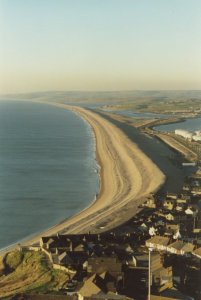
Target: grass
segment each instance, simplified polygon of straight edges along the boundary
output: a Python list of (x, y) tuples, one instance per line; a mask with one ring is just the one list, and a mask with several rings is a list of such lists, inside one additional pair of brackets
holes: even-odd
[(9, 252), (7, 256), (6, 257), (6, 265), (7, 267), (11, 272), (15, 270), (22, 261), (24, 256), (22, 252), (18, 251), (14, 251), (10, 253)]
[(3, 258), (5, 256), (0, 256), (0, 277), (2, 275), (4, 271), (4, 267)]
[(19, 293), (25, 292), (32, 293), (30, 292), (38, 293), (55, 292), (65, 283), (68, 278), (68, 274), (62, 271), (52, 269), (48, 259), (44, 253), (40, 252), (36, 252), (28, 251), (23, 253), (16, 251), (8, 254), (6, 258), (6, 265), (10, 267), (10, 272), (6, 275), (0, 275), (0, 297), (7, 297)]
[(152, 97), (148, 97), (144, 99), (137, 99), (133, 101), (127, 101), (123, 103), (118, 103), (118, 105), (109, 105), (110, 109), (117, 110), (127, 110), (139, 112), (166, 113), (171, 113), (177, 111), (184, 112), (189, 112), (189, 113), (200, 110), (201, 108), (200, 101), (200, 97), (199, 99), (193, 98), (182, 99), (175, 97), (170, 97), (166, 99), (162, 98), (160, 99)]

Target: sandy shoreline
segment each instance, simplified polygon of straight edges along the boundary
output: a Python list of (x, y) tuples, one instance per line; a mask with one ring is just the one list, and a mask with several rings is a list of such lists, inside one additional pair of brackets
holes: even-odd
[(95, 202), (81, 212), (67, 220), (49, 229), (22, 243), (24, 245), (29, 245), (38, 242), (41, 236), (46, 236), (58, 233), (77, 233), (96, 232), (101, 231), (100, 227), (104, 227), (104, 230), (111, 228), (123, 222), (136, 213), (138, 205), (151, 193), (157, 190), (164, 182), (165, 176), (153, 162), (132, 142), (126, 136), (123, 132), (111, 123), (99, 115), (89, 110), (77, 107), (56, 103), (37, 101), (37, 103), (42, 103), (59, 107), (71, 110), (80, 115), (83, 119), (89, 123), (95, 135), (97, 160), (100, 167), (101, 187), (100, 192)]

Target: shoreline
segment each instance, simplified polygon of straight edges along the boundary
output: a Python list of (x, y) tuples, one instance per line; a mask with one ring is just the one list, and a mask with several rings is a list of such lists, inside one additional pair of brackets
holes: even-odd
[(96, 151), (96, 159), (99, 166), (100, 186), (100, 190), (97, 199), (93, 201), (82, 211), (68, 219), (38, 234), (31, 238), (27, 237), (21, 243), (22, 246), (32, 245), (39, 242), (40, 237), (51, 235), (58, 233), (85, 233), (89, 231), (95, 233), (100, 231), (101, 224), (105, 222), (104, 231), (125, 222), (129, 218), (130, 214), (135, 215), (139, 204), (143, 202), (149, 195), (159, 189), (165, 180), (165, 176), (158, 168), (121, 130), (111, 123), (94, 112), (79, 107), (62, 104), (42, 101), (31, 101), (37, 103), (41, 103), (56, 106), (65, 109), (69, 109), (84, 119), (90, 126), (94, 134)]

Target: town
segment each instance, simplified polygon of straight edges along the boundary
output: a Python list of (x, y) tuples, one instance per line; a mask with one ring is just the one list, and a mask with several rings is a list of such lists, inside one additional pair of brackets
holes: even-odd
[[(35, 245), (28, 248), (29, 251), (43, 251), (54, 269), (63, 270), (66, 274), (66, 281), (58, 291), (57, 295), (16, 295), (12, 299), (93, 299), (132, 299), (136, 300), (155, 299), (167, 300), (174, 299), (192, 299), (197, 300), (201, 299), (201, 212), (200, 208), (201, 196), (201, 170), (199, 170), (187, 179), (180, 194), (152, 195), (141, 205), (139, 213), (126, 223), (110, 231), (97, 234), (89, 232), (85, 234), (65, 235), (58, 234), (54, 236), (41, 237), (40, 245)], [(27, 247), (19, 247), (21, 251), (27, 251)], [(100, 229), (104, 232), (104, 225)]]

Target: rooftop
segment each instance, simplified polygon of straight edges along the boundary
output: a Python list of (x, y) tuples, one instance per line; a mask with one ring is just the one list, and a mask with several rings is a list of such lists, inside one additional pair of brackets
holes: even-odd
[(197, 255), (201, 257), (201, 247), (193, 251), (193, 254)]
[(190, 243), (184, 243), (183, 241), (177, 240), (179, 241), (176, 241), (168, 246), (177, 250), (182, 250), (186, 252), (192, 252), (194, 248), (194, 245)]
[(169, 238), (168, 237), (160, 236), (154, 236), (152, 237), (145, 242), (150, 243), (157, 244), (167, 246), (169, 242)]

